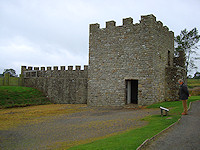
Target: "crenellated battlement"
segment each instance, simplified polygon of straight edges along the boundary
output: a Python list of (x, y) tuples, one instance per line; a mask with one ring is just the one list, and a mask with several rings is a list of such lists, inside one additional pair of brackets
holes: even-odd
[(21, 66), (21, 70), (22, 72), (27, 71), (58, 71), (56, 70), (61, 71), (73, 71), (71, 70), (75, 71), (78, 70), (76, 71), (83, 70), (88, 70), (88, 65), (84, 65), (84, 68), (81, 68), (81, 66), (77, 66), (79, 65), (75, 66), (75, 69), (74, 66), (67, 66), (67, 68), (66, 70), (66, 66), (60, 66), (60, 70), (58, 66), (56, 66), (50, 67), (52, 66), (44, 67), (39, 67), (25, 66)]
[(130, 17), (128, 18), (123, 19), (123, 26), (126, 26), (134, 24), (133, 23), (133, 18)]
[[(174, 49), (174, 33), (160, 21), (157, 21), (153, 14), (141, 16), (139, 23), (135, 23), (131, 17), (122, 19), (122, 25), (117, 26), (114, 20), (106, 22), (105, 28), (101, 28), (99, 23), (90, 24), (89, 51), (89, 62), (88, 85), (88, 105), (95, 106), (113, 105), (120, 106), (131, 103), (137, 103), (140, 105), (147, 105), (160, 101), (158, 100), (164, 101), (165, 97), (165, 90), (166, 86), (165, 81), (166, 67), (173, 65)], [(134, 87), (131, 85), (138, 86), (132, 91)], [(147, 87), (153, 87), (150, 89)], [(125, 90), (128, 93), (124, 93)], [(135, 93), (134, 91), (139, 91)]]
[[(46, 67), (42, 67), (22, 66), (21, 69), (22, 73), (26, 79), (29, 78), (46, 77), (68, 77), (70, 72), (71, 73), (75, 75), (73, 76), (77, 76), (78, 73), (81, 76), (85, 76), (85, 74), (87, 74), (88, 67), (86, 64), (82, 70), (81, 71), (81, 66), (75, 66), (75, 69), (74, 66), (69, 66), (68, 65), (67, 70), (65, 66), (59, 66), (61, 67), (56, 66), (50, 67), (51, 66)], [(84, 75), (81, 75), (82, 74)]]
[(33, 87), (38, 89), (44, 92), (52, 102), (57, 103), (63, 103), (72, 104), (76, 103), (81, 104), (85, 104), (87, 100), (87, 91), (88, 71), (88, 67), (86, 64), (82, 69), (80, 65), (76, 65), (78, 66), (53, 66), (41, 67), (25, 66), (21, 66), (21, 70), (23, 79), (23, 85), (29, 87)]
[(152, 14), (148, 15), (141, 16), (141, 18), (140, 23), (145, 24), (155, 24), (156, 20), (156, 17)]
[[(140, 23), (133, 24), (133, 18), (129, 17), (130, 18), (124, 18), (122, 21), (122, 26), (116, 26), (116, 22), (112, 20), (113, 21), (107, 21), (106, 24), (106, 28), (100, 28), (100, 24), (96, 23), (94, 24), (90, 24), (90, 33), (94, 33), (95, 34), (99, 32), (97, 31), (105, 32), (115, 30), (119, 28), (124, 28), (128, 29), (129, 28), (131, 29), (136, 28), (140, 29), (144, 28), (149, 27), (161, 30), (164, 32), (169, 32), (169, 28), (165, 26), (162, 25), (164, 24), (160, 21), (156, 21), (156, 17), (152, 14), (148, 15), (141, 16), (141, 18)], [(171, 31), (170, 31), (171, 33), (173, 32)], [(138, 29), (133, 29), (136, 30)]]

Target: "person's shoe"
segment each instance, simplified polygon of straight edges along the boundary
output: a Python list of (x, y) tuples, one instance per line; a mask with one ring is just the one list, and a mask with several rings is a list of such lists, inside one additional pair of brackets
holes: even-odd
[(187, 113), (182, 113), (182, 115), (187, 115)]

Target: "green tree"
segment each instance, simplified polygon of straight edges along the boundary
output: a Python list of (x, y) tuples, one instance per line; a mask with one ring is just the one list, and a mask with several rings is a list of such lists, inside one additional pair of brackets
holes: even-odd
[(17, 75), (15, 70), (13, 69), (4, 69), (3, 75), (3, 77), (5, 73), (9, 73), (11, 77), (16, 77)]
[(196, 72), (194, 75), (194, 79), (200, 79), (200, 72)]
[[(197, 57), (198, 54), (197, 53), (198, 46), (197, 44), (199, 41), (200, 35), (198, 34), (198, 30), (195, 28), (194, 28), (190, 31), (188, 31), (185, 29), (181, 31), (180, 35), (179, 35), (174, 38), (175, 44), (175, 57), (179, 57), (180, 59), (178, 60), (182, 62), (179, 62), (179, 65), (186, 68), (186, 71), (187, 73), (192, 70), (197, 68), (194, 62), (195, 60), (200, 58), (200, 57)], [(194, 56), (195, 55), (197, 56)]]

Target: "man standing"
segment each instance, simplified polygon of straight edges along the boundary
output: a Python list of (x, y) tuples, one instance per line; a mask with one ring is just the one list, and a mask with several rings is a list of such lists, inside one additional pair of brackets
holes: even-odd
[(182, 114), (183, 115), (187, 115), (187, 100), (189, 96), (189, 92), (187, 87), (184, 83), (182, 79), (179, 79), (178, 82), (180, 84), (179, 95), (179, 99), (182, 100), (184, 111)]

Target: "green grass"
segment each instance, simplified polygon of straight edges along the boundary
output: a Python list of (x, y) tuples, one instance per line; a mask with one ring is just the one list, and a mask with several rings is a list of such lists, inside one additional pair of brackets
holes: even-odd
[(191, 89), (196, 87), (200, 87), (200, 79), (187, 79), (187, 84), (189, 89), (190, 88)]
[[(158, 108), (161, 106), (171, 109), (168, 116), (161, 117), (160, 114), (146, 117), (141, 120), (150, 122), (149, 123), (149, 124), (141, 128), (136, 129), (126, 132), (126, 133), (114, 136), (100, 140), (95, 141), (91, 143), (80, 145), (70, 148), (70, 150), (119, 150), (123, 149), (128, 150), (132, 150), (137, 149), (138, 146), (143, 143), (146, 139), (150, 138), (169, 126), (175, 122), (179, 119), (183, 110), (182, 105), (182, 101), (175, 101), (171, 102), (165, 102), (154, 104), (148, 107), (149, 108)], [(188, 104), (193, 101), (200, 100), (200, 96), (193, 96), (188, 100)]]
[(171, 124), (175, 122), (178, 118), (173, 117), (173, 119), (167, 119), (167, 117), (161, 117), (158, 115), (154, 116), (152, 116), (144, 118), (143, 120), (145, 121), (149, 121), (149, 123), (147, 126), (140, 128), (115, 136), (100, 140), (87, 144), (74, 147), (70, 148), (70, 150), (133, 150), (138, 148), (141, 143), (147, 139), (147, 138), (151, 138), (151, 137), (167, 127)]
[(0, 86), (0, 108), (8, 108), (12, 107), (27, 106), (33, 105), (46, 104), (50, 103), (48, 99), (46, 98), (42, 92), (33, 88), (28, 87), (12, 86)]

